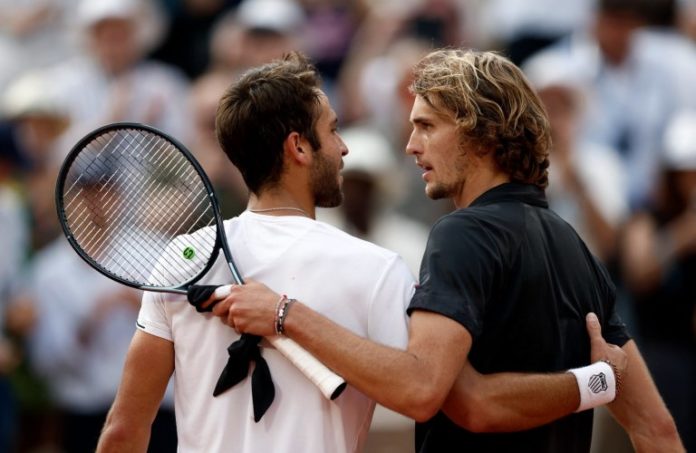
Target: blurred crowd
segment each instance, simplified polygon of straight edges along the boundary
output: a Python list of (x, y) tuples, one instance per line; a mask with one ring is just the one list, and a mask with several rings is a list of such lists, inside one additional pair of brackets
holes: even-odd
[[(79, 259), (62, 236), (54, 205), (54, 182), (62, 160), (79, 138), (97, 126), (116, 121), (145, 122), (174, 136), (195, 154), (214, 183), (226, 218), (244, 210), (247, 193), (240, 176), (218, 148), (214, 132), (214, 117), (218, 99), (232, 80), (247, 69), (298, 48), (311, 57), (323, 76), (323, 86), (339, 116), (342, 136), (351, 152), (345, 157), (343, 207), (319, 211), (319, 218), (401, 254), (416, 274), (430, 224), (453, 207), (426, 199), (416, 166), (402, 153), (410, 133), (408, 114), (413, 100), (409, 88), (412, 65), (433, 47), (452, 46), (497, 50), (522, 67), (549, 112), (554, 142), (547, 195), (552, 208), (573, 225), (611, 272), (617, 287), (619, 310), (639, 344), (689, 451), (696, 451), (696, 0), (255, 0), (0, 0), (0, 239), (6, 257), (0, 260), (0, 452), (90, 452), (116, 390), (125, 353), (134, 328), (140, 294), (101, 277)], [(174, 451), (172, 400), (166, 396), (156, 422), (151, 451)], [(400, 444), (392, 438), (381, 451), (411, 451), (410, 439)]]

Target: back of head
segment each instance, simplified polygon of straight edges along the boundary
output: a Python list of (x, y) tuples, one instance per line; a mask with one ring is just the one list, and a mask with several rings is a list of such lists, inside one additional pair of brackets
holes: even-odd
[(493, 52), (481, 52), (470, 50), (444, 49), (432, 52), (419, 62), (415, 69), (415, 76), (412, 90), (435, 108), (452, 114), (458, 125), (461, 143), (476, 144), (480, 153), (492, 152), (500, 169), (509, 175), (512, 181), (533, 184), (545, 189), (548, 183), (548, 154), (551, 142), (548, 117), (540, 100), (520, 69), (507, 59)]
[(313, 149), (319, 149), (319, 142), (315, 132), (315, 124), (319, 114), (320, 90), (318, 72), (306, 57), (298, 52), (291, 52), (283, 58), (247, 71), (226, 91), (219, 104), (216, 117), (216, 132), (219, 143), (230, 160), (240, 171), (249, 189), (256, 194), (277, 184), (283, 171), (283, 142), (291, 132), (296, 132), (308, 140)]

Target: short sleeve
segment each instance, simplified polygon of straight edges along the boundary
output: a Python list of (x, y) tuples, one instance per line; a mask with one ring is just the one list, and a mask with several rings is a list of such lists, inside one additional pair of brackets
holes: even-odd
[(368, 335), (370, 339), (385, 345), (401, 349), (406, 349), (408, 342), (408, 318), (405, 312), (415, 290), (415, 279), (405, 263), (400, 257), (396, 256), (378, 281), (371, 301), (368, 325)]
[(602, 335), (608, 343), (617, 345), (621, 347), (631, 339), (631, 337), (626, 326), (621, 319), (617, 312), (613, 309), (610, 314), (605, 326), (602, 327)]
[(475, 339), (482, 333), (486, 304), (493, 292), (496, 275), (500, 275), (502, 264), (498, 245), (494, 239), (494, 233), (486, 231), (473, 216), (460, 212), (459, 215), (449, 215), (440, 220), (432, 229), (421, 266), (420, 281), (408, 310), (409, 315), (415, 310), (425, 310), (441, 314), (462, 324)]
[(165, 309), (163, 293), (149, 292), (144, 292), (141, 305), (136, 324), (137, 328), (145, 332), (170, 341), (174, 341), (166, 313)]
[(602, 264), (598, 262), (598, 267), (604, 276), (603, 280), (606, 284), (604, 290), (606, 294), (605, 299), (608, 303), (606, 305), (604, 316), (605, 321), (602, 326), (602, 335), (608, 343), (617, 345), (621, 347), (631, 339), (627, 327), (619, 315), (616, 310), (616, 289), (607, 270)]

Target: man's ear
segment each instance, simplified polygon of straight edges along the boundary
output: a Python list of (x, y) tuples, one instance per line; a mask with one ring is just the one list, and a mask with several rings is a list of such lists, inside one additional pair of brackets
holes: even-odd
[(297, 164), (304, 165), (311, 163), (311, 159), (310, 146), (306, 139), (296, 132), (291, 132), (286, 138), (284, 142), (284, 150), (285, 156)]

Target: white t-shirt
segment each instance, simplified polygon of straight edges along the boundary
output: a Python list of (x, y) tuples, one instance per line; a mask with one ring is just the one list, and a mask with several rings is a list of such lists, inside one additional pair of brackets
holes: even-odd
[[(145, 293), (138, 323), (144, 331), (175, 342), (175, 403), (180, 452), (207, 452), (232, 451), (240, 453), (275, 452), (336, 453), (361, 451), (372, 417), (374, 402), (350, 386), (334, 401), (328, 401), (311, 382), (264, 340), (262, 353), (270, 368), (276, 390), (276, 396), (270, 408), (258, 423), (254, 422), (249, 378), (217, 397), (211, 396), (218, 378), (227, 361), (227, 347), (240, 336), (210, 313), (201, 314), (188, 304), (184, 296), (159, 293)], [(274, 290), (295, 298), (357, 334), (386, 345), (403, 348), (407, 345), (407, 318), (405, 312), (415, 287), (414, 279), (407, 266), (397, 254), (351, 236), (327, 224), (298, 216), (274, 217), (245, 212), (238, 217), (225, 222), (225, 230), (236, 263), (243, 277), (263, 282)], [(223, 257), (219, 258), (200, 284), (220, 284), (232, 282), (231, 276)]]

